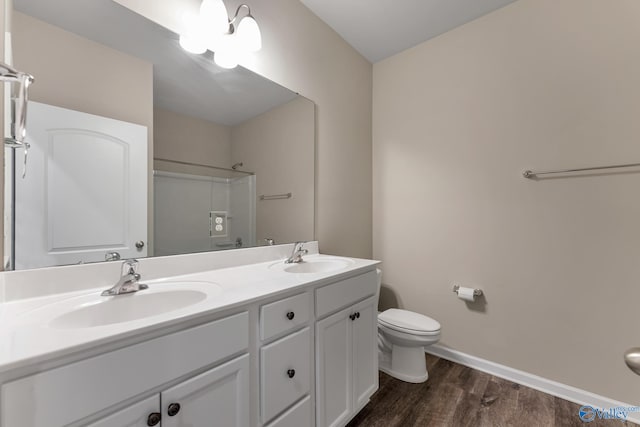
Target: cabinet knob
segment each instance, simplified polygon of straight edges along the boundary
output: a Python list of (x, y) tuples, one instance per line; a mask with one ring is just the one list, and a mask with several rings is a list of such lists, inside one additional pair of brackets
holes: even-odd
[(294, 369), (291, 369), (287, 370), (287, 375), (289, 378), (293, 378), (295, 375), (295, 371)]
[(145, 244), (144, 241), (140, 240), (135, 243), (136, 248), (140, 250), (143, 248), (144, 248)]
[(356, 317), (356, 318), (360, 318), (360, 313), (358, 312), (355, 313)]
[(288, 320), (293, 320), (295, 316), (295, 313), (292, 311), (290, 311), (286, 313), (286, 316)]
[(350, 316), (349, 314), (349, 318), (353, 321), (356, 319), (356, 315), (355, 314), (351, 314)]
[(160, 422), (161, 418), (161, 414), (156, 412), (149, 414), (147, 421), (147, 425), (153, 427), (151, 426), (155, 426)]
[(168, 410), (167, 412), (169, 416), (174, 416), (178, 414), (180, 410), (181, 407), (179, 403), (172, 403), (168, 406)]

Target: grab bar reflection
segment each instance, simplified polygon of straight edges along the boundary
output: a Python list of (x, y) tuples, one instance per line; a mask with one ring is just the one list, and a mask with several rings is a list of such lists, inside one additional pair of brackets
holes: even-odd
[(260, 195), (259, 200), (271, 200), (284, 199), (288, 199), (292, 197), (292, 193), (290, 191), (289, 193), (272, 195)]

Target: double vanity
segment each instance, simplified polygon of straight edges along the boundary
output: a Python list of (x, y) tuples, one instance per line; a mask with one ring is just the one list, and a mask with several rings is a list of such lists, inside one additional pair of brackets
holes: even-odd
[(284, 263), (294, 245), (253, 248), (221, 253), (206, 253), (144, 259), (135, 268), (147, 289), (113, 296), (100, 295), (120, 278), (122, 263), (106, 263), (2, 273), (0, 313), (0, 427), (69, 426), (117, 427), (122, 426), (261, 426), (274, 427), (343, 426), (365, 405), (378, 386), (377, 337), (377, 261), (319, 255), (316, 242), (308, 242), (302, 262)]

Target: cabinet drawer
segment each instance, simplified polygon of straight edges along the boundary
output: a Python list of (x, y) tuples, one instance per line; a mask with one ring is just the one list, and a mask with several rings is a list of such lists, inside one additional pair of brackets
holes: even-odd
[(297, 404), (271, 423), (266, 427), (299, 427), (312, 426), (311, 413), (311, 400), (308, 395), (306, 398)]
[(316, 314), (318, 318), (335, 311), (375, 294), (377, 290), (377, 275), (375, 270), (367, 273), (326, 286), (320, 288), (316, 290)]
[(261, 306), (261, 339), (266, 340), (272, 337), (293, 329), (307, 323), (310, 317), (310, 293), (303, 293), (268, 304)]
[(305, 395), (309, 393), (311, 380), (311, 339), (309, 327), (261, 348), (261, 407), (262, 421), (266, 422)]
[(0, 425), (25, 427), (66, 425), (133, 397), (139, 394), (248, 348), (248, 313), (244, 312), (223, 319), (147, 341), (4, 384), (1, 391)]

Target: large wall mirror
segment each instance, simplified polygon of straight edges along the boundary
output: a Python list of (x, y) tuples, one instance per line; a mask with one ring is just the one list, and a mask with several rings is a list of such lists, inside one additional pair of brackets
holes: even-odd
[(24, 173), (22, 151), (5, 151), (5, 268), (21, 269), (131, 258), (250, 247), (265, 244), (265, 239), (274, 239), (277, 244), (314, 238), (315, 103), (242, 67), (229, 70), (217, 67), (208, 55), (192, 55), (179, 48), (177, 35), (110, 0), (14, 0), (11, 33), (13, 64), (36, 77), (29, 94), (27, 141), (31, 144)]

